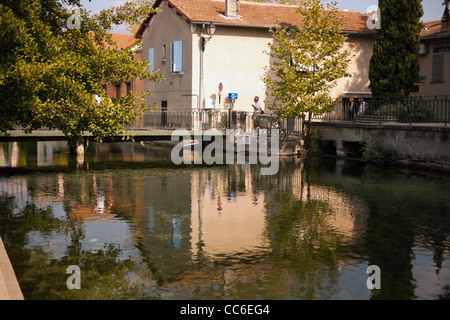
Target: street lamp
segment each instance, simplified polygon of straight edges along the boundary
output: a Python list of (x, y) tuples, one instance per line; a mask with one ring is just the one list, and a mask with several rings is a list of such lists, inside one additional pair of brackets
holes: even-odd
[(213, 36), (215, 34), (216, 30), (216, 26), (211, 22), (207, 27), (207, 31), (208, 35)]
[(216, 26), (211, 22), (207, 27), (206, 25), (207, 35), (210, 37), (207, 37), (201, 36), (201, 50), (204, 51), (205, 51), (206, 42), (208, 42), (212, 37), (215, 34), (216, 30)]

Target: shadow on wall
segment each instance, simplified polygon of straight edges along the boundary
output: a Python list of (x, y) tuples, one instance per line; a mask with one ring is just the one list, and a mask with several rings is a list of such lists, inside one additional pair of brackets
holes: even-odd
[(352, 46), (351, 51), (354, 56), (355, 57), (350, 66), (354, 68), (352, 71), (351, 76), (345, 83), (344, 88), (346, 88), (346, 91), (359, 92), (370, 92), (369, 86), (370, 82), (369, 77), (369, 71), (370, 59), (372, 55), (373, 50), (369, 43), (366, 39), (368, 37), (356, 36), (351, 36), (353, 37), (347, 41)]

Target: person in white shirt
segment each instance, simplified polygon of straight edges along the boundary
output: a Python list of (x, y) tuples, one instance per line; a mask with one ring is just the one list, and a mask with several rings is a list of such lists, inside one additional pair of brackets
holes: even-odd
[(259, 98), (260, 97), (256, 96), (254, 98), (254, 104), (252, 104), (253, 109), (254, 107), (252, 119), (253, 119), (253, 126), (255, 129), (260, 126), (259, 125), (258, 121), (257, 116), (262, 113), (261, 103), (259, 102)]
[(95, 94), (95, 102), (98, 104), (102, 103), (101, 102), (101, 98), (99, 94)]
[(359, 111), (362, 115), (364, 112), (366, 107), (366, 103), (362, 97), (360, 100), (359, 98), (360, 103), (360, 107)]

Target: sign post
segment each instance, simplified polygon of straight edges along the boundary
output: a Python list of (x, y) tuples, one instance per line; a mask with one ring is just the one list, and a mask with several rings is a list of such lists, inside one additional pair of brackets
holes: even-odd
[(219, 99), (219, 109), (221, 109), (221, 98), (223, 91), (223, 85), (220, 81), (219, 86), (219, 93), (218, 91)]
[(229, 110), (230, 124), (230, 128), (232, 128), (233, 123), (232, 118), (234, 107), (235, 100), (238, 99), (238, 94), (236, 93), (229, 93), (228, 96), (228, 98), (231, 102), (231, 108)]
[(231, 110), (232, 109), (234, 109), (234, 104), (236, 99), (237, 101), (238, 97), (238, 94), (236, 93), (229, 93), (228, 95), (228, 99), (231, 100), (232, 106)]

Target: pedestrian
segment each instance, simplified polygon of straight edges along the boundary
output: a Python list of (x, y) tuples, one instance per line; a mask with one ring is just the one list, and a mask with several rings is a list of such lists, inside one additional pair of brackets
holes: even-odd
[(365, 110), (366, 106), (366, 103), (364, 99), (362, 97), (360, 100), (360, 110), (359, 110), (361, 114), (363, 114)]
[(253, 125), (254, 129), (259, 128), (258, 115), (262, 114), (263, 111), (262, 110), (261, 103), (259, 102), (259, 98), (260, 97), (256, 96), (254, 98), (254, 104), (252, 104), (253, 109), (252, 121), (253, 119)]
[(99, 94), (95, 94), (95, 98), (94, 98), (96, 103), (99, 104), (101, 103), (101, 98)]
[(349, 112), (349, 119), (350, 121), (354, 121), (355, 109), (355, 105), (354, 100), (355, 99), (351, 98), (348, 100), (350, 101)]

